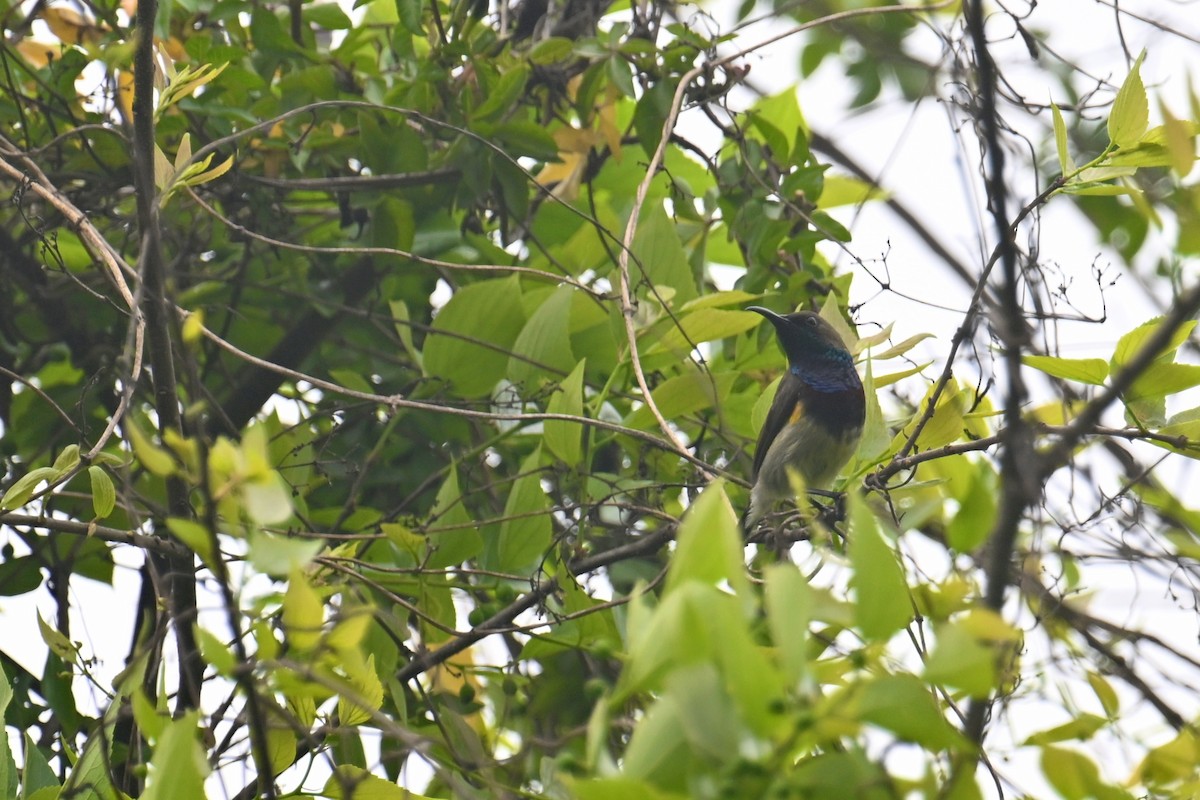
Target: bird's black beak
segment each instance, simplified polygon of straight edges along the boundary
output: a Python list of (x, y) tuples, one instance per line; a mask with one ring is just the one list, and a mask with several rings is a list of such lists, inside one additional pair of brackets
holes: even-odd
[(754, 306), (750, 306), (744, 310), (755, 312), (763, 316), (772, 322), (776, 326), (788, 322), (785, 318), (773, 311), (764, 307)]

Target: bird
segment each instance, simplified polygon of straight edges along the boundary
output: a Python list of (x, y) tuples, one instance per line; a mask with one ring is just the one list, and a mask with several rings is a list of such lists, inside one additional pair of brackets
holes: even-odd
[(799, 473), (808, 489), (825, 490), (856, 451), (865, 421), (865, 393), (852, 356), (837, 331), (816, 313), (804, 311), (783, 315), (757, 305), (746, 308), (763, 316), (773, 324), (778, 341), (787, 358), (788, 370), (781, 380), (758, 439), (752, 470), (751, 501), (744, 521), (749, 531), (778, 500), (795, 498), (788, 471)]

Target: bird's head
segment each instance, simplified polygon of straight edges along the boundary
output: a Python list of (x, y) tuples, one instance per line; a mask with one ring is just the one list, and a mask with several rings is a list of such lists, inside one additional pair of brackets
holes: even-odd
[(753, 306), (746, 308), (767, 318), (775, 328), (779, 342), (791, 365), (809, 361), (830, 359), (852, 363), (851, 357), (841, 336), (829, 323), (814, 312), (804, 311), (783, 315), (762, 307)]

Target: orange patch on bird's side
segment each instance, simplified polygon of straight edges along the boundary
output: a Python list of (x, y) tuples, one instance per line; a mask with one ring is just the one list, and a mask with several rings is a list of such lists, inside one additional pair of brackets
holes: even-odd
[(804, 414), (804, 404), (798, 401), (794, 405), (789, 421), (790, 424), (797, 424)]

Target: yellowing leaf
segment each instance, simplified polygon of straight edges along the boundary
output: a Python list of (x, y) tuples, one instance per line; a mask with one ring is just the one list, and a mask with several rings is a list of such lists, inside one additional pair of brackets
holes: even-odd
[(63, 46), (58, 43), (50, 43), (42, 42), (32, 39), (23, 39), (16, 44), (16, 49), (23, 59), (30, 65), (36, 68), (42, 68), (61, 56)]
[(103, 37), (104, 29), (86, 18), (71, 7), (62, 5), (42, 6), (39, 15), (53, 34), (62, 42), (69, 45), (98, 44)]
[(1181, 179), (1187, 176), (1192, 169), (1196, 160), (1195, 141), (1195, 132), (1189, 123), (1176, 118), (1160, 98), (1159, 108), (1163, 119), (1163, 132), (1171, 167)]
[(353, 690), (352, 694), (348, 693), (341, 696), (338, 703), (338, 712), (341, 723), (345, 725), (358, 725), (370, 720), (373, 712), (378, 711), (382, 704), (384, 693), (383, 687), (375, 671), (373, 654), (364, 662), (358, 652), (342, 653), (342, 667)]
[(282, 606), (281, 620), (285, 632), (292, 647), (299, 653), (309, 652), (316, 647), (321, 637), (324, 615), (324, 606), (319, 596), (310, 584), (302, 571), (296, 570), (291, 573)]
[(438, 800), (427, 796), (414, 793), (391, 782), (378, 777), (361, 768), (349, 765), (341, 765), (336, 768), (322, 791), (322, 796), (337, 800)]
[(75, 659), (77, 651), (75, 647), (65, 635), (45, 622), (39, 612), (37, 616), (39, 631), (44, 642), (54, 654), (66, 663), (72, 663)]
[(559, 147), (559, 162), (548, 164), (541, 170), (536, 179), (542, 185), (550, 189), (555, 196), (564, 200), (571, 200), (576, 196), (587, 165), (587, 157), (593, 147), (603, 142), (601, 135), (590, 129), (581, 129), (565, 126), (554, 132), (553, 137)]
[(874, 199), (886, 199), (888, 192), (876, 186), (856, 178), (840, 175), (830, 175), (825, 178), (823, 189), (819, 199), (819, 206), (824, 209), (847, 205), (858, 205)]

